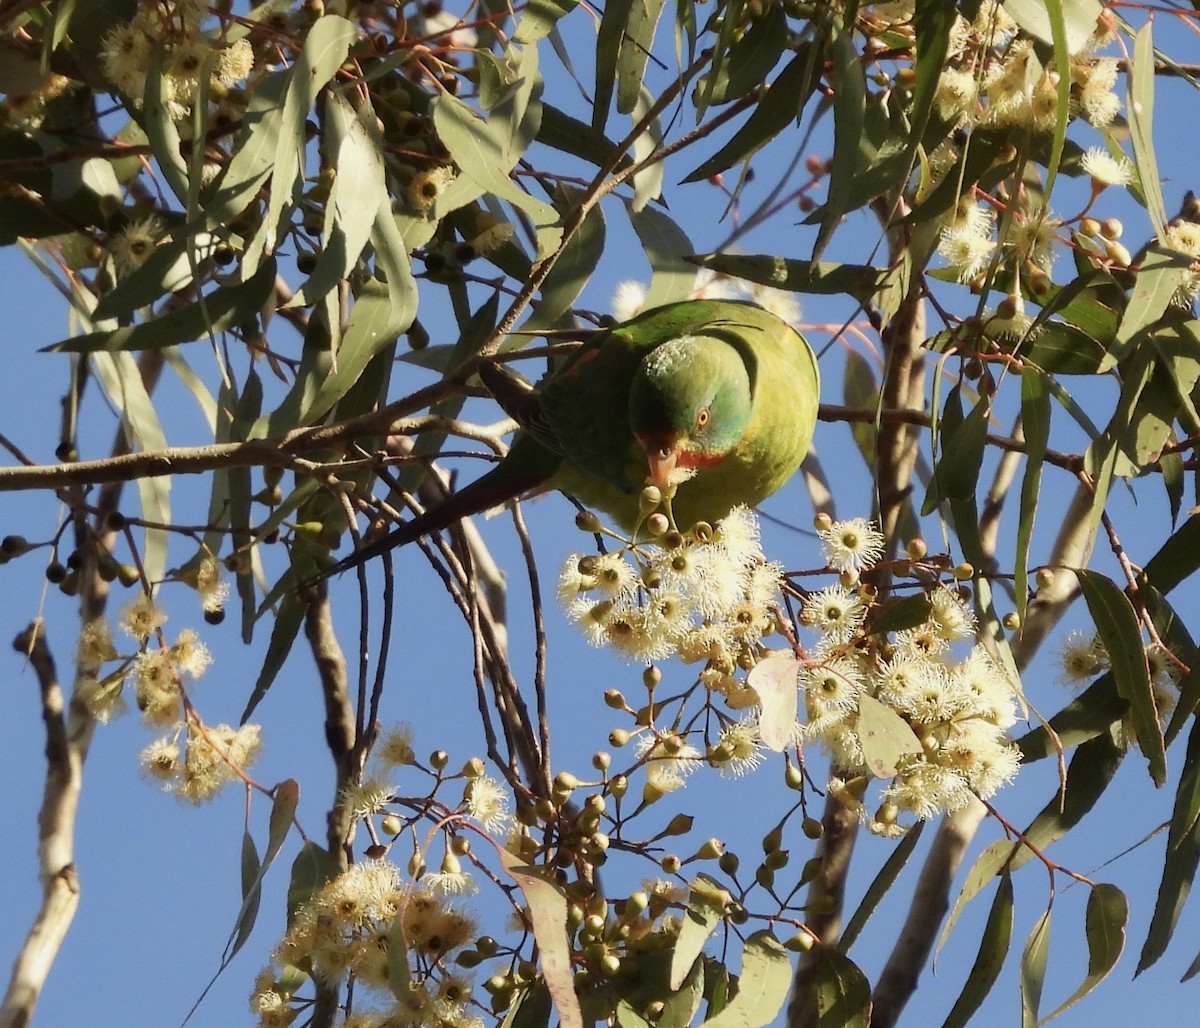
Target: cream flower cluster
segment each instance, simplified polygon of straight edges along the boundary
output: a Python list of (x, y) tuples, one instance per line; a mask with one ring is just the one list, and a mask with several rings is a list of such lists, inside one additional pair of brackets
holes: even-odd
[(132, 20), (113, 29), (104, 39), (101, 52), (101, 63), (105, 76), (112, 85), (140, 106), (146, 92), (146, 79), (154, 52), (162, 51), (162, 100), (171, 118), (179, 121), (191, 111), (207, 61), (210, 84), (218, 96), (247, 77), (254, 67), (254, 55), (249, 40), (242, 38), (224, 44), (211, 38), (202, 30), (201, 23), (208, 7), (194, 0), (142, 0)]
[(736, 508), (704, 539), (676, 534), (672, 544), (628, 544), (619, 551), (598, 555), (572, 554), (564, 564), (557, 593), (569, 617), (594, 646), (611, 646), (632, 661), (648, 663), (678, 656), (686, 663), (705, 661), (705, 685), (730, 697), (747, 689), (735, 676), (739, 669), (753, 665), (760, 639), (773, 630), (781, 566), (763, 558), (756, 518), (746, 507)]
[[(353, 865), (323, 886), (298, 909), (269, 966), (259, 974), (249, 1002), (261, 1028), (283, 1028), (301, 1015), (305, 1001), (293, 996), (303, 979), (294, 969), (308, 968), (315, 979), (333, 985), (353, 976), (357, 1010), (343, 1023), (361, 1028), (376, 1028), (397, 1024), (433, 1024), (454, 1028), (481, 1028), (483, 1021), (467, 1009), (472, 989), (470, 980), (445, 968), (444, 959), (473, 939), (476, 927), (470, 916), (454, 908), (444, 897), (406, 884), (399, 868), (387, 860), (368, 860)], [(361, 992), (368, 991), (380, 1009), (361, 1009)], [(410, 959), (418, 961), (419, 975), (403, 970)], [(393, 980), (398, 973), (409, 979), (402, 984)], [(399, 964), (396, 950), (404, 952)]]
[[(211, 654), (194, 630), (184, 628), (168, 646), (161, 632), (168, 616), (154, 598), (143, 593), (124, 607), (118, 621), (119, 628), (139, 645), (135, 653), (123, 656), (114, 645), (108, 621), (101, 619), (88, 624), (81, 633), (78, 658), (79, 670), (75, 697), (98, 723), (106, 723), (125, 709), (124, 688), (131, 680), (136, 703), (146, 725), (170, 729), (141, 751), (138, 762), (143, 773), (180, 799), (197, 804), (213, 797), (225, 786), (239, 780), (258, 757), (261, 747), (261, 728), (258, 724), (204, 726), (187, 702), (183, 681), (201, 679), (212, 664)], [(114, 669), (103, 675), (104, 664), (116, 663)]]
[[(956, 656), (954, 647), (976, 638), (974, 617), (956, 592), (942, 584), (928, 592), (929, 610), (922, 623), (883, 636), (863, 633), (875, 598), (869, 588), (848, 588), (839, 584), (809, 593), (801, 609), (800, 622), (820, 634), (799, 672), (801, 722), (795, 731), (800, 740), (818, 741), (830, 752), (836, 776), (829, 787), (860, 812), (871, 831), (895, 838), (906, 830), (897, 820), (904, 813), (923, 820), (963, 808), (975, 796), (987, 799), (1016, 775), (1021, 754), (1005, 733), (1017, 720), (1016, 690), (1013, 683), (982, 646), (975, 643), (965, 656)], [(859, 519), (832, 524), (821, 533), (830, 565), (843, 570), (856, 555), (882, 553), (883, 539), (873, 527)], [(888, 778), (876, 812), (869, 816), (862, 800), (871, 777)], [(882, 752), (894, 763), (881, 771), (875, 759)]]
[[(1053, 57), (1043, 62), (1032, 39), (1019, 35), (1017, 25), (997, 0), (980, 3), (971, 21), (958, 14), (951, 32), (947, 59), (933, 95), (934, 114), (967, 133), (979, 129), (1026, 132), (1043, 135), (1052, 132), (1058, 123), (1060, 83), (1064, 74), (1070, 78), (1070, 118), (1082, 118), (1097, 130), (1106, 130), (1118, 116), (1122, 104), (1115, 90), (1120, 65), (1115, 58), (1096, 56), (1095, 51), (1110, 40), (1106, 29), (1098, 27), (1096, 36), (1078, 46), (1065, 69), (1056, 67)], [(997, 238), (997, 219), (992, 211), (967, 202), (946, 214), (937, 251), (963, 282), (973, 280), (985, 269), (999, 246), (1042, 271), (1048, 270), (1052, 237), (1058, 225), (1034, 191), (1023, 191), (1012, 205), (1012, 218), (1003, 223), (1007, 231), (1003, 240)], [(876, 33), (906, 37), (917, 43), (913, 21), (915, 3), (872, 4), (860, 15)], [(1084, 172), (1092, 176), (1096, 190), (1106, 185), (1126, 185), (1132, 180), (1133, 166), (1128, 160), (1094, 146), (1084, 160)], [(949, 139), (929, 155), (929, 182), (933, 185), (959, 164), (959, 144)]]

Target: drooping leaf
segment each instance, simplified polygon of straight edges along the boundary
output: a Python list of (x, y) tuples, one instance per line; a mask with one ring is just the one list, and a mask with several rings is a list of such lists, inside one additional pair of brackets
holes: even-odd
[(704, 1022), (705, 1028), (760, 1028), (773, 1022), (786, 1000), (792, 977), (792, 968), (788, 953), (768, 930), (752, 933), (745, 941), (742, 956), (743, 964), (736, 993), (719, 1013)]
[(991, 403), (986, 397), (981, 397), (966, 417), (961, 419), (959, 390), (957, 386), (947, 398), (946, 408), (943, 413), (940, 437), (941, 451), (921, 512), (923, 516), (932, 513), (943, 500), (973, 497), (982, 464)]
[(513, 37), (515, 42), (522, 44), (533, 44), (550, 33), (560, 19), (571, 12), (578, 4), (579, 0), (530, 0), (521, 11)]
[(1168, 830), (1164, 865), (1151, 921), (1135, 973), (1139, 974), (1154, 964), (1164, 953), (1177, 925), (1190, 892), (1200, 860), (1200, 739), (1200, 722), (1194, 722), (1189, 735), (1183, 769), (1176, 791), (1170, 825)]
[(538, 945), (541, 973), (557, 1010), (562, 1028), (583, 1028), (584, 1020), (574, 986), (567, 930), (567, 899), (546, 869), (528, 865), (502, 848), (498, 848), (501, 863), (508, 874), (517, 882), (527, 902), (534, 935)]
[(287, 897), (287, 923), (290, 927), (301, 908), (308, 903), (323, 886), (340, 872), (341, 867), (336, 857), (315, 843), (309, 842), (304, 845), (293, 862)]
[(682, 915), (679, 933), (673, 950), (668, 987), (673, 991), (678, 990), (687, 976), (691, 973), (708, 939), (721, 921), (732, 897), (717, 881), (706, 875), (700, 873), (690, 885), (687, 905)]
[(1026, 463), (1021, 488), (1016, 553), (1014, 560), (1015, 576), (1015, 591), (1018, 617), (1024, 620), (1028, 596), (1028, 556), (1041, 490), (1041, 471), (1049, 436), (1051, 408), (1049, 395), (1043, 377), (1030, 369), (1021, 375), (1021, 425), (1026, 445)]
[(1163, 737), (1150, 679), (1138, 617), (1124, 592), (1105, 576), (1091, 570), (1079, 570), (1077, 574), (1083, 595), (1110, 659), (1110, 664), (1118, 693), (1130, 703), (1130, 718), (1137, 736), (1139, 746), (1149, 765), (1152, 780), (1161, 787), (1166, 781), (1166, 761)]
[[(1065, 789), (1056, 792), (1025, 830), (1024, 837), (1042, 854), (1055, 842), (1066, 835), (1092, 809), (1108, 787), (1125, 754), (1123, 734), (1117, 725), (1115, 730), (1098, 735), (1078, 746), (1068, 765)], [(1010, 869), (1015, 870), (1036, 857), (1033, 850), (1022, 844), (1010, 861)]]
[(788, 127), (798, 116), (816, 84), (813, 77), (813, 62), (809, 44), (804, 44), (784, 68), (746, 121), (720, 150), (683, 178), (684, 183), (699, 181), (712, 177), (749, 158)]
[(962, 887), (938, 938), (936, 952), (940, 952), (948, 939), (967, 904), (983, 891), (997, 875), (1014, 857), (1020, 845), (1009, 841), (1001, 840), (991, 844), (981, 852), (968, 872)]
[(778, 63), (788, 41), (787, 19), (782, 7), (772, 6), (761, 16), (754, 19), (741, 38), (735, 40), (727, 53), (722, 56), (715, 56), (711, 71), (703, 77), (693, 96), (698, 118), (702, 118), (707, 105), (719, 105), (739, 98), (763, 82)]
[(1060, 1015), (1096, 988), (1111, 972), (1123, 952), (1129, 911), (1128, 902), (1122, 891), (1113, 885), (1101, 883), (1091, 887), (1085, 917), (1085, 935), (1088, 951), (1088, 969), (1083, 982), (1068, 999), (1043, 1020), (1048, 1021)]
[(1153, 138), (1153, 122), (1156, 70), (1156, 58), (1152, 38), (1152, 19), (1148, 19), (1137, 32), (1129, 68), (1127, 105), (1130, 134), (1138, 176), (1138, 180), (1155, 233), (1160, 242), (1165, 238), (1167, 216)]
[(851, 33), (834, 27), (831, 35), (829, 55), (833, 65), (834, 97), (833, 102), (834, 134), (832, 166), (828, 180), (828, 195), (822, 210), (821, 226), (811, 254), (811, 260), (818, 260), (847, 211), (860, 151), (866, 107), (866, 90), (865, 71)]
[(1022, 1014), (1022, 1028), (1038, 1028), (1038, 1015), (1045, 978), (1051, 927), (1051, 908), (1047, 907), (1034, 925), (1022, 953), (1019, 978)]
[[(167, 439), (138, 361), (129, 353), (101, 353), (93, 356), (92, 365), (113, 407), (120, 412), (121, 422), (132, 449), (160, 451), (167, 449)], [(143, 477), (136, 481), (143, 517), (147, 523), (141, 557), (141, 565), (147, 582), (161, 582), (165, 574), (168, 549), (168, 532), (162, 526), (171, 524), (170, 495), (174, 479), (169, 475)]]
[(43, 349), (47, 351), (77, 353), (94, 353), (100, 351), (134, 351), (166, 347), (193, 341), (235, 327), (256, 316), (273, 292), (275, 284), (275, 267), (273, 261), (268, 260), (263, 262), (253, 276), (245, 282), (221, 285), (199, 301), (175, 308), (140, 324), (103, 331), (95, 331), (63, 340)]
[(895, 847), (865, 892), (861, 901), (839, 936), (837, 947), (842, 952), (848, 952), (882, 899), (888, 894), (910, 857), (928, 821), (918, 821)]
[[(569, 239), (541, 287), (541, 299), (535, 311), (522, 326), (522, 331), (531, 332), (552, 328), (571, 307), (591, 277), (604, 251), (606, 234), (606, 228), (602, 208), (598, 204), (590, 209), (577, 229)], [(574, 198), (572, 193), (564, 197), (563, 206), (569, 207)]]
[(517, 992), (501, 1023), (501, 1028), (547, 1028), (553, 1009), (550, 995), (544, 983), (540, 980), (535, 980)]
[(1006, 959), (1011, 939), (1014, 911), (1013, 887), (1010, 873), (1006, 872), (1001, 875), (1000, 882), (989, 913), (976, 959), (960, 994), (942, 1028), (959, 1028), (966, 1026), (981, 1005), (995, 983)]
[(812, 958), (815, 968), (813, 991), (819, 1028), (869, 1028), (871, 1010), (871, 988), (865, 974), (838, 947), (816, 944)]
[[(1050, 724), (1063, 750), (1068, 751), (1096, 736), (1106, 732), (1123, 718), (1129, 709), (1128, 701), (1118, 694), (1112, 675), (1106, 672), (1078, 696), (1050, 718)], [(1057, 755), (1058, 749), (1045, 726), (1040, 725), (1015, 741), (1022, 753), (1022, 762), (1027, 763)]]
[(651, 267), (651, 278), (645, 301), (646, 309), (689, 298), (695, 281), (696, 268), (683, 258), (692, 251), (692, 245), (683, 229), (666, 214), (651, 206), (635, 210), (628, 202), (626, 206), (632, 224)]
[(304, 610), (296, 595), (296, 579), (290, 569), (282, 578), (277, 588), (280, 595), (266, 655), (261, 669), (240, 720), (244, 725), (271, 686), (291, 651), (304, 617)]
[(642, 93), (646, 65), (653, 47), (654, 36), (666, 0), (639, 0), (632, 4), (624, 28), (617, 63), (617, 91), (616, 106), (619, 113), (626, 114), (634, 112)]
[(821, 295), (846, 294), (863, 301), (871, 298), (886, 276), (887, 272), (872, 266), (788, 259), (766, 254), (759, 255), (714, 253), (688, 257), (691, 262), (718, 273), (786, 291)]

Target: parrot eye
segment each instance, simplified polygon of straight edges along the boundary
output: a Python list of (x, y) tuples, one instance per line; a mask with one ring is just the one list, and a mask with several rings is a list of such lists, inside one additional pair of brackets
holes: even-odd
[(696, 417), (695, 425), (697, 429), (705, 427), (709, 422), (711, 418), (711, 411), (707, 406), (699, 410)]

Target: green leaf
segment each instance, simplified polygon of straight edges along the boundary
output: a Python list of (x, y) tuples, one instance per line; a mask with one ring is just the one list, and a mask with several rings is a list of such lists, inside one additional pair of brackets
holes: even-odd
[(631, 202), (626, 202), (626, 210), (651, 267), (651, 276), (644, 307), (648, 309), (689, 298), (695, 281), (695, 268), (682, 256), (692, 252), (692, 245), (683, 229), (664, 213), (653, 207), (635, 210)]
[(967, 904), (988, 886), (1000, 871), (1011, 862), (1020, 845), (1003, 839), (991, 844), (981, 852), (968, 872), (961, 890), (941, 932), (937, 943), (936, 952), (940, 952), (952, 932)]
[(746, 682), (759, 696), (759, 733), (764, 745), (776, 752), (783, 752), (793, 736), (797, 715), (798, 694), (797, 675), (802, 663), (789, 651), (775, 651), (760, 659), (748, 673)]
[(895, 776), (902, 758), (907, 755), (922, 753), (922, 747), (920, 741), (910, 726), (897, 712), (865, 692), (859, 695), (859, 710), (856, 727), (867, 767), (876, 778), (887, 779)]
[(700, 873), (690, 885), (688, 903), (682, 916), (680, 930), (673, 950), (668, 987), (674, 992), (680, 988), (684, 980), (692, 971), (708, 939), (721, 922), (731, 898), (728, 892), (717, 881), (706, 875)]
[(306, 122), (319, 94), (338, 72), (358, 35), (357, 27), (345, 18), (327, 13), (315, 21), (305, 36), (303, 48), (297, 58), (288, 81), (272, 164), (270, 189), (263, 247), (266, 253), (274, 253), (278, 233), (285, 231), (284, 219), (293, 205), (296, 190), (302, 185), (306, 142)]
[(1019, 978), (1022, 1014), (1022, 1028), (1037, 1028), (1038, 1015), (1045, 978), (1051, 926), (1051, 908), (1047, 907), (1036, 923), (1027, 940), (1022, 954)]
[[(1118, 744), (1117, 735), (1124, 736), (1119, 727), (1080, 744), (1069, 763), (1064, 792), (1057, 791), (1024, 832), (1025, 838), (1041, 852), (1068, 833), (1094, 806), (1110, 783), (1125, 754), (1123, 742)], [(1033, 850), (1021, 844), (1011, 860), (1010, 869), (1014, 871), (1034, 858)]]
[(602, 131), (607, 121), (617, 76), (617, 67), (626, 25), (632, 13), (633, 0), (610, 0), (605, 5), (597, 32), (596, 47), (596, 68), (592, 126), (598, 131)]
[(923, 516), (932, 513), (944, 499), (966, 499), (973, 496), (981, 469), (991, 404), (987, 397), (981, 397), (966, 417), (961, 419), (960, 389), (956, 386), (948, 397), (942, 420), (942, 429), (939, 435), (941, 454), (934, 468), (934, 476), (929, 486), (921, 512)]
[(560, 19), (576, 8), (580, 0), (530, 0), (521, 12), (513, 38), (518, 44), (532, 44), (548, 35)]
[[(168, 445), (152, 398), (146, 386), (138, 361), (129, 353), (99, 353), (93, 358), (92, 365), (112, 406), (119, 411), (123, 428), (132, 449), (163, 451)], [(137, 486), (142, 515), (147, 523), (141, 560), (145, 581), (152, 583), (160, 582), (165, 575), (169, 536), (167, 530), (156, 526), (171, 524), (170, 495), (174, 477), (167, 475), (139, 477)]]
[(248, 720), (259, 703), (266, 694), (291, 651), (304, 617), (304, 610), (295, 594), (296, 580), (294, 571), (290, 568), (282, 577), (275, 590), (278, 594), (278, 602), (267, 651), (259, 674), (240, 720), (243, 725)]
[[(1066, 46), (1069, 54), (1076, 55), (1087, 45), (1096, 29), (1097, 21), (1103, 12), (1103, 7), (1099, 0), (1073, 0), (1068, 4), (1061, 6), (1066, 32)], [(1004, 0), (1003, 6), (1007, 12), (1020, 27), (1046, 44), (1054, 44), (1054, 34), (1051, 23), (1051, 15), (1044, 0)]]
[(534, 935), (538, 945), (541, 972), (559, 1016), (561, 1028), (583, 1028), (584, 1020), (575, 991), (566, 925), (567, 913), (566, 898), (547, 869), (530, 866), (502, 848), (497, 848), (501, 863), (506, 871), (518, 884), (527, 902)]
[(1145, 577), (1161, 592), (1166, 594), (1184, 581), (1200, 567), (1200, 518), (1192, 515), (1174, 532), (1144, 567)]
[(396, 917), (387, 932), (387, 976), (389, 989), (394, 997), (402, 1003), (412, 996), (412, 971), (408, 956), (408, 945), (403, 917)]
[(889, 892), (906, 864), (923, 832), (927, 821), (918, 821), (894, 848), (866, 891), (859, 905), (840, 934), (837, 945), (841, 952), (848, 952), (881, 901)]
[[(529, 47), (521, 53), (519, 67), (521, 78), (518, 89), (510, 91), (502, 102), (495, 104), (486, 120), (448, 91), (440, 94), (432, 109), (438, 136), (462, 172), (456, 183), (447, 189), (436, 210), (445, 215), (447, 205), (464, 205), (482, 194), (490, 194), (517, 206), (532, 219), (538, 242), (538, 256), (545, 256), (556, 249), (562, 233), (559, 215), (551, 205), (535, 198), (518, 187), (508, 175), (536, 136), (542, 109), (534, 94), (540, 93), (541, 80), (538, 75), (536, 47)], [(453, 187), (460, 181), (471, 182), (474, 188), (465, 193)]]
[(871, 988), (865, 974), (838, 948), (817, 943), (811, 955), (815, 970), (813, 988), (818, 1028), (869, 1028), (871, 1008)]
[(341, 865), (335, 856), (310, 841), (304, 845), (293, 862), (287, 897), (287, 923), (290, 927), (301, 908), (311, 901), (315, 894), (329, 881), (340, 873)]
[(294, 67), (265, 75), (250, 96), (246, 110), (242, 117), (242, 127), (230, 159), (205, 205), (205, 222), (210, 226), (227, 224), (243, 212), (271, 175), (283, 128), (284, 99), (295, 71)]
[(375, 113), (369, 104), (356, 111), (340, 92), (331, 91), (327, 98), (323, 123), (326, 130), (325, 151), (336, 156), (333, 161), (337, 170), (326, 206), (322, 249), (307, 280), (288, 303), (289, 308), (312, 305), (348, 277), (358, 264), (372, 232), (380, 204), (388, 201), (382, 155), (382, 141), (374, 124)]
[[(565, 113), (550, 103), (543, 103), (541, 121), (537, 130), (537, 141), (544, 145), (587, 161), (597, 166), (609, 167), (617, 145), (592, 126)], [(623, 155), (613, 170), (623, 170), (632, 162), (628, 155)]]
[(690, 262), (718, 273), (791, 292), (825, 295), (845, 293), (858, 300), (869, 301), (888, 273), (871, 266), (787, 259), (766, 254), (755, 255), (714, 253), (688, 257)]
[(732, 101), (746, 94), (763, 82), (774, 68), (782, 55), (788, 40), (787, 18), (781, 6), (771, 6), (762, 16), (753, 20), (743, 36), (735, 41), (727, 53), (714, 62), (712, 69), (702, 80), (693, 96), (697, 109), (697, 117), (702, 118), (707, 105), (718, 105)]
[(869, 634), (884, 635), (918, 627), (928, 620), (932, 611), (932, 603), (926, 594), (919, 593), (894, 600), (889, 599), (869, 622), (868, 628)]
[(1176, 791), (1168, 835), (1163, 869), (1151, 922), (1141, 952), (1135, 974), (1139, 974), (1154, 964), (1164, 953), (1173, 934), (1191, 889), (1200, 860), (1200, 745), (1200, 721), (1194, 721), (1189, 736), (1183, 768)]
[(1088, 970), (1083, 982), (1068, 999), (1042, 1021), (1045, 1022), (1057, 1017), (1091, 992), (1105, 979), (1116, 965), (1123, 951), (1129, 912), (1128, 902), (1122, 891), (1113, 885), (1101, 883), (1091, 887), (1085, 917), (1085, 934), (1088, 950)]
[(253, 837), (246, 829), (243, 834), (241, 861), (241, 882), (243, 902), (236, 919), (233, 931), (222, 958), (222, 967), (240, 950), (251, 934), (260, 906), (261, 896), (260, 886), (262, 871)]
[(1167, 217), (1153, 139), (1153, 115), (1155, 94), (1156, 60), (1152, 39), (1152, 19), (1147, 19), (1137, 33), (1132, 57), (1129, 68), (1127, 108), (1130, 133), (1139, 182), (1156, 235), (1159, 240), (1165, 239)]
[(743, 948), (743, 969), (738, 981), (738, 991), (720, 1012), (704, 1022), (704, 1028), (761, 1028), (774, 1020), (786, 1001), (792, 978), (792, 966), (787, 952), (768, 930), (752, 933), (745, 941)]
[(553, 1008), (549, 993), (542, 981), (536, 980), (517, 992), (502, 1021), (500, 1028), (547, 1028)]
[[(1113, 725), (1120, 722), (1129, 709), (1128, 701), (1118, 694), (1111, 673), (1106, 673), (1051, 718), (1050, 725), (1059, 739), (1062, 749), (1067, 751), (1096, 736), (1108, 732)], [(1028, 763), (1059, 754), (1053, 739), (1044, 726), (1039, 726), (1015, 742), (1022, 751), (1022, 763)]]
[(1021, 488), (1015, 561), (1015, 591), (1018, 617), (1024, 620), (1028, 598), (1028, 555), (1041, 489), (1041, 471), (1049, 436), (1051, 411), (1050, 398), (1043, 376), (1031, 369), (1021, 374), (1021, 425), (1026, 445), (1026, 462)]
[(805, 43), (779, 75), (746, 121), (720, 150), (685, 177), (683, 183), (695, 182), (712, 177), (749, 158), (788, 127), (798, 116), (816, 84), (813, 74), (810, 44)]
[(1014, 910), (1013, 888), (1010, 874), (1006, 871), (1002, 876), (984, 930), (978, 954), (962, 990), (942, 1028), (958, 1028), (966, 1025), (981, 1005), (995, 983), (1003, 966), (1010, 945)]
[(1118, 693), (1130, 703), (1130, 718), (1141, 749), (1148, 762), (1152, 780), (1160, 788), (1166, 781), (1166, 765), (1164, 743), (1153, 694), (1138, 617), (1124, 591), (1103, 575), (1087, 570), (1078, 570), (1077, 574), (1085, 601), (1110, 658), (1111, 667)]
[(222, 958), (222, 967), (226, 966), (247, 941), (255, 923), (261, 900), (261, 883), (267, 871), (277, 856), (292, 824), (299, 802), (299, 784), (293, 779), (287, 779), (276, 786), (273, 792), (266, 854), (260, 861), (253, 838), (248, 831), (244, 832), (242, 851), (242, 873), (241, 878), (243, 902), (236, 919), (235, 926)]
[(1102, 373), (1130, 356), (1143, 332), (1152, 329), (1168, 309), (1173, 297), (1188, 275), (1191, 259), (1172, 250), (1150, 246), (1137, 271), (1130, 300), (1118, 326), (1114, 342), (1100, 367)]
[(835, 84), (833, 103), (834, 135), (832, 168), (829, 176), (827, 198), (821, 213), (821, 224), (811, 257), (814, 261), (819, 258), (847, 211), (859, 160), (866, 106), (865, 70), (851, 32), (835, 28), (832, 32), (829, 53), (833, 66), (832, 80)]
[(622, 36), (617, 65), (617, 111), (625, 115), (635, 111), (642, 93), (642, 84), (646, 65), (653, 46), (655, 32), (666, 0), (639, 0), (631, 5)]
[[(592, 276), (604, 251), (606, 235), (605, 221), (601, 207), (597, 204), (589, 210), (577, 229), (568, 240), (550, 272), (542, 283), (539, 302), (534, 312), (521, 327), (523, 332), (534, 332), (552, 328), (570, 308)], [(579, 196), (572, 192), (564, 196), (560, 207), (569, 208)]]
[(70, 338), (44, 348), (43, 352), (95, 353), (101, 351), (133, 351), (166, 347), (196, 340), (236, 326), (256, 315), (273, 294), (276, 274), (273, 260), (263, 262), (252, 278), (242, 283), (221, 285), (198, 302), (172, 309), (138, 325), (88, 333)]

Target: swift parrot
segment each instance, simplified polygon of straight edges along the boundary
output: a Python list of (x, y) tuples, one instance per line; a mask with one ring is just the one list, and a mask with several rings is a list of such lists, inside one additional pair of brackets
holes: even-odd
[(678, 526), (685, 530), (698, 520), (717, 522), (737, 505), (754, 506), (781, 487), (799, 467), (811, 442), (818, 409), (819, 371), (813, 352), (804, 337), (776, 316), (751, 303), (725, 300), (689, 300), (654, 308), (594, 335), (522, 400), (520, 411), (510, 410), (522, 426), (505, 458), (492, 470), (432, 508), (339, 561), (326, 574), (341, 573), (391, 549), (530, 492), (555, 488), (607, 513), (628, 531), (639, 521), (641, 492), (649, 482), (663, 488), (680, 481), (670, 507)]

